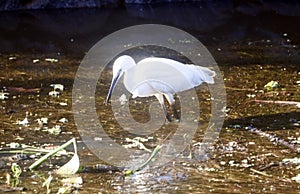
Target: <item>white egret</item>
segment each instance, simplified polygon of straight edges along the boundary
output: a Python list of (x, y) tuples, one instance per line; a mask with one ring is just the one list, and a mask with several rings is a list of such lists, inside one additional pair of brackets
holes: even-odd
[(127, 55), (123, 55), (116, 59), (113, 65), (113, 76), (109, 91), (105, 102), (108, 103), (110, 99), (115, 86), (119, 79), (124, 73), (124, 80), (123, 82), (127, 90), (132, 94), (132, 98), (155, 96), (158, 100), (162, 107), (167, 119), (171, 120), (166, 110), (164, 103), (164, 96), (172, 107), (174, 112), (174, 116), (176, 117), (177, 113), (174, 107), (175, 102), (174, 95), (175, 93), (187, 90), (197, 86), (205, 82), (212, 85), (214, 81), (213, 77), (217, 74), (215, 72), (205, 67), (197, 66), (190, 64), (185, 64), (171, 59), (152, 57), (146, 58), (136, 63), (133, 58)]

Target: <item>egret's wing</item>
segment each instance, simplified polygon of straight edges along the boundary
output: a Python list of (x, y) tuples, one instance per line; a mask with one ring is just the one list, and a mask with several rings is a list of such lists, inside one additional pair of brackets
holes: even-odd
[(129, 69), (124, 76), (124, 84), (128, 91), (132, 93), (138, 89), (136, 93), (137, 96), (145, 96), (152, 95), (156, 93), (166, 93), (166, 92), (174, 94), (174, 93), (188, 89), (194, 87), (190, 83), (185, 77), (182, 73), (168, 64), (158, 61), (154, 62), (152, 61), (150, 62), (145, 62), (137, 64), (134, 68)]
[(125, 73), (124, 80), (125, 86), (132, 94), (134, 90), (137, 96), (146, 96), (154, 93), (155, 92), (165, 93), (169, 93), (173, 94), (182, 91), (187, 90), (201, 84), (203, 82), (213, 83), (213, 77), (215, 73), (207, 68), (190, 65), (185, 65), (179, 62), (170, 59), (160, 58), (147, 58), (140, 61), (135, 67), (130, 69)]
[(186, 65), (177, 61), (171, 59), (151, 57), (144, 59), (137, 63), (140, 64), (149, 63), (154, 64), (163, 63), (176, 69), (185, 76), (187, 80), (189, 80), (192, 87), (198, 86), (199, 85), (204, 82), (211, 84), (215, 83), (213, 78), (216, 74), (215, 72), (206, 67), (198, 66), (196, 66), (192, 64), (188, 64)]

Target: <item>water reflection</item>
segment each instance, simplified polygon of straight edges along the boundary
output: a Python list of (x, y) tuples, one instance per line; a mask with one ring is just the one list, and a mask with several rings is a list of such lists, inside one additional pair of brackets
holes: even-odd
[(226, 51), (224, 45), (239, 44), (246, 45), (255, 43), (255, 41), (271, 41), (265, 43), (266, 47), (270, 47), (285, 45), (290, 45), (289, 50), (293, 52), (298, 49), (292, 47), (296, 46), (300, 43), (299, 29), (296, 25), (299, 19), (299, 7), (287, 3), (279, 4), (253, 4), (249, 3), (241, 4), (237, 4), (230, 1), (214, 3), (208, 1), (207, 3), (171, 5), (159, 5), (147, 6), (127, 5), (126, 8), (110, 9), (93, 9), (36, 11), (6, 12), (0, 13), (0, 51), (8, 53), (13, 52), (23, 52), (36, 53), (41, 52), (65, 54), (73, 54), (78, 56), (82, 56), (98, 41), (105, 36), (117, 30), (133, 25), (149, 23), (157, 23), (169, 25), (177, 27), (187, 31), (196, 37), (207, 46), (214, 45)]

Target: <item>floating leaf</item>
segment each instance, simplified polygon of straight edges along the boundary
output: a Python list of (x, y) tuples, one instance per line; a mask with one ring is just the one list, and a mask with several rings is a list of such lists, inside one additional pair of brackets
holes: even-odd
[(79, 170), (80, 166), (80, 162), (77, 152), (77, 148), (76, 141), (73, 142), (74, 150), (74, 154), (70, 161), (61, 167), (55, 172), (58, 174), (65, 174), (63, 175), (70, 174), (74, 174)]
[(277, 81), (273, 81), (273, 80), (269, 82), (263, 87), (267, 89), (267, 90), (271, 90), (275, 88), (279, 88), (279, 83)]
[[(71, 144), (73, 143), (75, 152), (77, 155), (77, 149), (76, 142), (75, 138), (72, 138), (72, 139), (62, 145), (45, 155), (41, 158), (32, 164), (29, 168), (30, 170), (34, 170), (36, 168), (44, 162), (50, 157), (55, 155), (59, 152), (67, 147)], [(74, 154), (73, 158), (75, 156)]]
[(70, 161), (68, 162), (57, 170), (56, 173), (59, 174), (65, 175), (70, 174), (74, 174), (79, 170), (80, 166), (80, 161), (77, 153), (74, 153), (74, 154)]

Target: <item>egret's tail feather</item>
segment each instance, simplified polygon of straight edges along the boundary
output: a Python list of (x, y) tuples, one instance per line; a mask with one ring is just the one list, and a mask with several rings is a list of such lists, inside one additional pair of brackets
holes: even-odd
[(203, 81), (209, 84), (213, 84), (214, 82), (214, 78), (216, 75), (215, 71), (213, 71), (205, 67), (202, 67), (198, 66), (198, 70), (202, 75)]
[(193, 65), (189, 65), (192, 70), (193, 68), (193, 81), (194, 85), (198, 85), (202, 83), (203, 82), (205, 82), (209, 84), (214, 84), (214, 78), (216, 75), (215, 71), (208, 69), (210, 68), (198, 66)]

